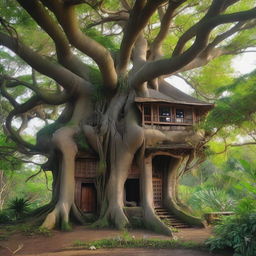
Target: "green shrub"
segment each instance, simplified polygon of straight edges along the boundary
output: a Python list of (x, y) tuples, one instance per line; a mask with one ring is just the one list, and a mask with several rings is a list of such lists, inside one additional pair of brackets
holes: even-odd
[(11, 211), (12, 211), (15, 216), (16, 220), (19, 219), (20, 219), (26, 215), (29, 211), (29, 208), (30, 204), (28, 199), (20, 198), (15, 197), (17, 198), (14, 199), (10, 201), (8, 209)]
[(210, 210), (211, 211), (228, 211), (233, 210), (235, 203), (235, 201), (223, 190), (218, 189), (214, 187), (210, 188), (206, 188), (199, 191), (195, 192), (191, 200), (191, 203), (197, 204), (206, 212)]
[(215, 226), (214, 231), (216, 237), (210, 238), (206, 243), (210, 246), (210, 250), (232, 248), (234, 251), (234, 256), (255, 256), (256, 248), (256, 210), (242, 215), (237, 215), (224, 217), (220, 223)]
[(131, 218), (130, 216), (130, 220), (129, 218), (132, 227), (135, 228), (145, 228), (145, 226), (141, 217), (133, 216)]
[(251, 212), (256, 212), (256, 200), (254, 198), (250, 198), (251, 197), (247, 198), (244, 198), (239, 201), (237, 207), (235, 209), (235, 214), (239, 216), (242, 216), (247, 214)]
[(246, 194), (246, 197), (240, 200), (239, 201), (235, 209), (235, 215), (226, 217), (224, 217), (220, 223), (216, 225), (214, 230), (215, 236), (207, 241), (207, 243), (210, 247), (211, 250), (219, 249), (232, 248), (234, 251), (234, 256), (256, 256), (256, 200), (255, 202), (256, 194), (256, 168), (245, 161), (240, 161), (244, 171), (245, 177), (241, 179), (236, 188)]
[(53, 235), (51, 230), (48, 229), (44, 227), (40, 227), (38, 228), (36, 233), (46, 237), (51, 237)]
[(0, 210), (0, 224), (6, 224), (11, 222), (12, 220), (10, 211), (6, 210), (2, 210), (1, 212)]

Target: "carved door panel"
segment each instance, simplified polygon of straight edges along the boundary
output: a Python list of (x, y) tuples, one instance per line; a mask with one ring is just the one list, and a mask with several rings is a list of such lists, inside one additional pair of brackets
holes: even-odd
[(93, 183), (83, 183), (81, 187), (81, 210), (84, 212), (95, 212), (96, 210), (96, 190)]
[(162, 178), (153, 178), (153, 195), (154, 207), (162, 207)]

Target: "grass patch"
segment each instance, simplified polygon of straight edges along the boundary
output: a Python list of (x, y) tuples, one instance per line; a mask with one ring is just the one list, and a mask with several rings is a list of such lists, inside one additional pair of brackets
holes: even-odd
[(10, 235), (11, 234), (0, 234), (0, 241), (5, 241), (9, 239)]
[(17, 224), (15, 225), (7, 225), (2, 227), (2, 229), (5, 233), (4, 235), (8, 237), (8, 238), (12, 235), (18, 232), (20, 232), (27, 236), (41, 235), (44, 236), (48, 237), (52, 236), (52, 231), (46, 228), (44, 228), (32, 225), (26, 224)]
[(193, 242), (186, 242), (172, 239), (168, 240), (154, 239), (147, 239), (141, 238), (137, 239), (133, 236), (131, 236), (128, 232), (124, 232), (124, 234), (120, 236), (114, 237), (116, 238), (103, 239), (90, 242), (78, 240), (74, 242), (72, 246), (81, 249), (90, 249), (90, 247), (95, 247), (96, 249), (107, 248), (140, 248), (171, 249), (175, 248), (184, 249), (194, 249), (192, 248), (201, 249), (206, 249), (206, 247), (202, 244), (197, 243)]
[(198, 244), (193, 242), (187, 242), (171, 240), (149, 239), (138, 239), (126, 240), (118, 238), (112, 238), (108, 239), (104, 239), (98, 240), (91, 242), (85, 242), (77, 240), (73, 244), (74, 247), (80, 247), (88, 249), (92, 246), (93, 246), (98, 249), (103, 248), (156, 248), (168, 249), (175, 248), (184, 248), (188, 249), (195, 248), (206, 248), (202, 244)]
[(72, 231), (72, 226), (68, 223), (64, 221), (61, 223), (61, 230), (64, 231), (68, 231), (66, 232)]

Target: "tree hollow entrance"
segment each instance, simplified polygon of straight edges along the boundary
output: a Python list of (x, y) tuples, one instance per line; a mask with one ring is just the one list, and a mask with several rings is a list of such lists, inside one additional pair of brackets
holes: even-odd
[(127, 179), (126, 183), (125, 184), (125, 194), (124, 192), (125, 198), (125, 206), (139, 206), (140, 204), (140, 182), (138, 178), (134, 179)]

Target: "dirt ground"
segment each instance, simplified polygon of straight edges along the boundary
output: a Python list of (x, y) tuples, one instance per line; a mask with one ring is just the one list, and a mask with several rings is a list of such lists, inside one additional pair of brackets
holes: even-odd
[(227, 256), (229, 255), (210, 254), (206, 252), (196, 251), (198, 250), (182, 249), (149, 249), (145, 248), (140, 249), (140, 248), (133, 249), (131, 248), (125, 249), (121, 248), (123, 249), (114, 249), (90, 251), (73, 251), (63, 252), (39, 254), (35, 254), (35, 256), (91, 256), (144, 256)]
[[(121, 231), (110, 229), (98, 230), (94, 230), (79, 226), (80, 227), (74, 227), (71, 232), (67, 232), (53, 231), (53, 236), (47, 237), (41, 235), (25, 236), (24, 234), (18, 233), (14, 234), (6, 241), (0, 241), (0, 256), (8, 256), (13, 255), (5, 248), (8, 248), (13, 251), (17, 249), (19, 245), (22, 245), (22, 249), (18, 251), (15, 255), (44, 256), (67, 256), (90, 255), (111, 255), (134, 256), (132, 255), (141, 256), (153, 256), (159, 255), (163, 256), (167, 255), (176, 256), (207, 256), (211, 254), (192, 250), (171, 250), (163, 249), (159, 250), (153, 249), (122, 249), (100, 250), (91, 251), (87, 250), (79, 251), (60, 251), (72, 245), (76, 241), (91, 241), (106, 238), (116, 237), (122, 235)], [(186, 241), (202, 242), (208, 238), (211, 234), (210, 229), (197, 229), (191, 228), (189, 229), (182, 229), (177, 233), (174, 234), (181, 240)], [(134, 230), (129, 232), (129, 234), (138, 238), (142, 238), (146, 239), (149, 238), (170, 239), (168, 236), (160, 235), (144, 230)]]

